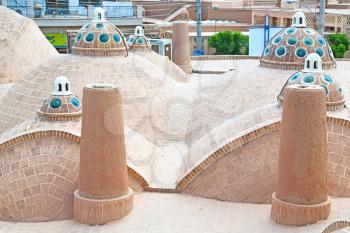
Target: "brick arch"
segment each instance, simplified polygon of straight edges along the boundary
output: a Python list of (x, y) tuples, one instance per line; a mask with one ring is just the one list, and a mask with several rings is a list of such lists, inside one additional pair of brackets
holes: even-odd
[(210, 166), (229, 152), (253, 140), (280, 129), (280, 121), (272, 124), (265, 126), (238, 138), (234, 140), (222, 147), (217, 150), (201, 163), (185, 176), (177, 185), (176, 189), (181, 190), (185, 189), (194, 179)]
[[(78, 187), (78, 176), (79, 158), (80, 150), (79, 145), (80, 137), (66, 132), (54, 131), (44, 131), (23, 135), (7, 141), (0, 146), (0, 217), (2, 220), (19, 221), (44, 221), (66, 219), (72, 218), (73, 214), (73, 193)], [(136, 190), (141, 190), (149, 185), (134, 169), (128, 167), (129, 178), (131, 187)]]
[[(245, 135), (227, 144), (211, 155), (182, 179), (177, 186), (178, 191), (201, 196), (223, 200), (234, 201), (258, 203), (269, 203), (271, 195), (274, 189), (276, 178), (275, 174), (277, 170), (277, 160), (279, 140), (280, 122), (263, 127)], [(331, 117), (327, 117), (328, 143), (328, 165), (329, 191), (331, 195), (340, 196), (350, 196), (350, 120)]]
[[(39, 131), (22, 135), (19, 136), (11, 139), (1, 144), (0, 145), (0, 152), (7, 149), (12, 146), (14, 146), (17, 144), (25, 142), (30, 140), (48, 137), (52, 137), (63, 138), (69, 141), (73, 142), (80, 143), (80, 137), (68, 132), (55, 130), (48, 130), (46, 131)], [(130, 167), (128, 165), (128, 168), (129, 180), (131, 177), (132, 181), (132, 187), (136, 190), (140, 190), (144, 189), (148, 187), (148, 184), (146, 180), (136, 171)]]

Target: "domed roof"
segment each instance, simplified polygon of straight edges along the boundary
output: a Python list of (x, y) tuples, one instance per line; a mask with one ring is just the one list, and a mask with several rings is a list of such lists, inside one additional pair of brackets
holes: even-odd
[(148, 39), (144, 34), (144, 29), (140, 26), (136, 26), (134, 34), (129, 40), (129, 47), (131, 51), (151, 51), (151, 47), (150, 43)]
[(105, 13), (103, 9), (99, 7), (94, 10), (94, 19), (88, 24), (82, 27), (77, 34), (75, 41), (72, 47), (72, 54), (91, 56), (108, 56), (127, 55), (127, 47), (124, 36), (120, 30), (111, 23), (107, 22)]
[[(45, 37), (34, 21), (15, 12), (6, 7), (0, 5), (0, 79), (0, 83), (7, 83), (16, 81), (21, 79), (26, 73), (50, 59), (58, 54), (57, 50), (55, 49)], [(24, 9), (20, 7), (17, 11), (19, 12)]]
[(49, 98), (45, 99), (41, 107), (37, 112), (38, 115), (45, 120), (56, 121), (69, 120), (78, 118), (81, 114), (81, 106), (80, 99), (70, 91), (70, 84), (67, 78), (63, 76), (58, 76), (54, 82), (54, 90)]
[(306, 27), (306, 22), (305, 15), (301, 12), (297, 12), (293, 17), (293, 22), (292, 26), (282, 30), (273, 37), (265, 48), (260, 61), (260, 65), (264, 67), (283, 69), (302, 69), (307, 54), (316, 53), (321, 57), (323, 65), (323, 69), (330, 69), (336, 66), (335, 60), (331, 49), (324, 37), (313, 29)]
[(334, 78), (327, 74), (323, 72), (322, 67), (322, 61), (319, 55), (314, 53), (308, 55), (305, 62), (304, 69), (293, 74), (287, 81), (280, 93), (278, 97), (278, 102), (281, 107), (283, 103), (283, 97), (285, 88), (290, 85), (298, 84), (305, 85), (318, 85), (324, 88), (326, 92), (326, 105), (328, 111), (332, 111), (340, 109), (344, 107), (345, 102), (342, 88), (340, 86)]

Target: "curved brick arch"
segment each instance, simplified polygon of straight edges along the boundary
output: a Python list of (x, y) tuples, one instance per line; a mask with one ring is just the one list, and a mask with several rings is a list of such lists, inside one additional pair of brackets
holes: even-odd
[[(79, 159), (80, 149), (79, 144), (80, 138), (70, 133), (57, 131), (42, 131), (19, 136), (4, 143), (0, 147), (0, 218), (4, 220), (17, 221), (46, 221), (72, 218), (73, 214), (73, 192), (78, 188), (78, 179)], [(128, 171), (130, 180), (131, 187), (137, 190), (141, 190), (149, 185), (134, 169), (128, 167)]]
[(226, 155), (229, 152), (255, 139), (272, 132), (280, 129), (280, 122), (265, 126), (236, 139), (232, 141), (224, 146), (220, 148), (201, 163), (185, 176), (177, 185), (176, 189), (182, 190), (186, 188), (198, 175), (205, 170), (219, 159)]
[[(8, 140), (0, 145), (0, 152), (7, 149), (8, 148), (17, 144), (25, 142), (31, 140), (40, 138), (51, 137), (63, 138), (69, 141), (73, 142), (80, 143), (80, 137), (68, 132), (55, 130), (49, 130), (47, 131), (39, 131), (22, 135), (19, 136)], [(128, 170), (129, 178), (132, 178), (136, 190), (144, 189), (149, 186), (148, 185), (147, 181), (136, 171), (135, 170), (128, 166)]]
[[(277, 170), (277, 159), (279, 140), (279, 130), (282, 123), (279, 122), (260, 128), (229, 143), (224, 146), (211, 155), (179, 182), (177, 188), (180, 191), (196, 195), (223, 200), (259, 203), (268, 203), (274, 188), (275, 178), (275, 174)], [(329, 188), (331, 195), (340, 196), (350, 196), (350, 189), (348, 188), (350, 184), (350, 120), (331, 117), (327, 117), (328, 129), (328, 149), (329, 159), (328, 166)]]

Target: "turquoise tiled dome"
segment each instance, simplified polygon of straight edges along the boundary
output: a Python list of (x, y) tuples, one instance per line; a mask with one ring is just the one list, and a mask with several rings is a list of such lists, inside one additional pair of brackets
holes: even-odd
[[(297, 22), (290, 27), (284, 29), (275, 35), (264, 49), (260, 62), (261, 66), (270, 68), (289, 69), (302, 69), (306, 57), (312, 53), (316, 53), (321, 57), (323, 65), (323, 69), (330, 69), (336, 66), (335, 60), (331, 49), (324, 37), (314, 30), (305, 26), (306, 24), (301, 17), (300, 20), (300, 25), (296, 18)], [(298, 16), (303, 16), (302, 12), (297, 12)]]
[(81, 28), (77, 34), (75, 41), (72, 47), (72, 53), (77, 55), (98, 56), (106, 56), (127, 55), (127, 47), (125, 39), (121, 31), (116, 27), (112, 24), (106, 21), (105, 16), (105, 11), (101, 8), (96, 8), (94, 14), (94, 19), (89, 23)]

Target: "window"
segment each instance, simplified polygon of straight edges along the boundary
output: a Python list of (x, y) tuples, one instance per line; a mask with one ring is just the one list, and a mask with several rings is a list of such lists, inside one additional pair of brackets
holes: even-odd
[(60, 82), (58, 85), (58, 91), (60, 91), (61, 93), (62, 89), (62, 84)]
[(102, 1), (100, 0), (79, 0), (79, 6), (85, 6), (89, 5), (96, 6), (100, 6), (102, 5)]
[(315, 61), (314, 64), (314, 69), (317, 69), (318, 67), (317, 61)]
[(66, 86), (66, 91), (69, 91), (69, 84), (67, 82), (65, 86)]

